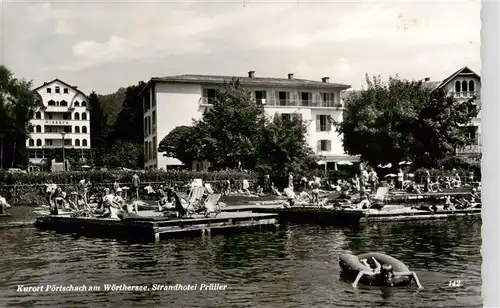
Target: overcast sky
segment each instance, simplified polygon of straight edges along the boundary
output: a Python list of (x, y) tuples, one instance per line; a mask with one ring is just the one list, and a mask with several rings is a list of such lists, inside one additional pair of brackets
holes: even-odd
[(245, 76), (249, 70), (256, 70), (256, 76), (269, 77), (286, 77), (286, 73), (294, 73), (297, 78), (319, 80), (324, 76), (330, 76), (330, 81), (348, 84), (357, 89), (364, 85), (364, 74), (380, 74), (384, 77), (393, 74), (416, 79), (429, 77), (433, 80), (441, 80), (461, 67), (466, 65), (480, 74), (480, 1), (367, 1), (259, 1), (125, 1), (60, 1), (52, 2), (0, 0), (2, 12), (2, 52), (0, 61), (14, 72), (16, 76), (32, 79), (36, 85), (57, 78), (77, 86), (85, 92), (95, 91), (104, 94), (155, 76), (183, 74), (216, 74)]

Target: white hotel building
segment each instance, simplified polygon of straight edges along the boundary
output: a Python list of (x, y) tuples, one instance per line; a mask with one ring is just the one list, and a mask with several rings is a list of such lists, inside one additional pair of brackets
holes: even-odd
[[(320, 81), (296, 79), (293, 74), (288, 74), (288, 78), (270, 78), (256, 77), (254, 71), (250, 71), (247, 77), (200, 75), (184, 75), (164, 77), (153, 77), (142, 91), (144, 110), (144, 140), (145, 168), (165, 168), (169, 165), (178, 165), (180, 161), (165, 156), (157, 151), (160, 141), (172, 130), (179, 125), (192, 125), (192, 119), (200, 119), (205, 109), (210, 106), (216, 94), (216, 90), (222, 88), (224, 81), (229, 81), (234, 78), (238, 78), (242, 86), (251, 91), (256, 104), (262, 105), (267, 115), (271, 117), (278, 113), (285, 117), (296, 115), (308, 124), (307, 140), (311, 148), (327, 162), (332, 165), (339, 161), (359, 161), (358, 157), (349, 156), (344, 152), (341, 139), (328, 119), (342, 121), (343, 104), (341, 100), (341, 93), (351, 86), (329, 82), (329, 78), (325, 77)], [(197, 169), (202, 168), (199, 164), (193, 167)]]
[(35, 113), (34, 117), (30, 122), (30, 136), (26, 143), (27, 149), (29, 153), (30, 163), (30, 169), (34, 169), (41, 163), (43, 159), (52, 159), (52, 170), (64, 170), (63, 159), (63, 155), (67, 159), (71, 157), (76, 160), (89, 157), (90, 153), (90, 111), (86, 95), (75, 87), (68, 84), (58, 79), (54, 79), (33, 90), (38, 96), (37, 102), (39, 106)]

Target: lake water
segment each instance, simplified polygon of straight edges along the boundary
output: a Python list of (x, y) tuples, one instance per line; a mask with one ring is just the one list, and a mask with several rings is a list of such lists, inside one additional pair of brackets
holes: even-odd
[[(0, 263), (2, 267), (0, 278), (0, 307), (232, 307), (468, 307), (482, 307), (481, 290), (481, 224), (479, 218), (466, 218), (453, 221), (382, 223), (357, 229), (295, 225), (283, 226), (281, 231), (165, 241), (159, 244), (135, 244), (103, 239), (80, 238), (32, 229), (0, 229)], [(380, 251), (400, 259), (418, 274), (424, 289), (418, 292), (415, 286), (388, 289), (362, 286), (357, 290), (352, 290), (351, 283), (340, 279), (338, 256), (345, 251), (358, 254), (370, 251)], [(225, 291), (204, 291), (86, 292), (16, 292), (17, 286), (73, 285), (98, 286), (104, 289), (104, 284), (151, 285), (198, 284), (198, 290), (201, 284), (217, 283), (228, 286)], [(461, 287), (449, 287), (449, 280), (460, 280)]]

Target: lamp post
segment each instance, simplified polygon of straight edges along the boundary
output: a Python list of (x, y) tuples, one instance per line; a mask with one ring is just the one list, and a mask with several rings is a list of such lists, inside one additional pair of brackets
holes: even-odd
[(66, 171), (65, 156), (65, 138), (66, 132), (60, 132), (60, 133), (62, 137), (62, 150), (63, 166), (63, 170)]

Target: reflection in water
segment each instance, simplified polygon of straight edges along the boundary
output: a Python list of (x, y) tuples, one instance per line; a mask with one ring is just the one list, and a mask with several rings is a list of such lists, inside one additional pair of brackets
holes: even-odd
[[(278, 232), (256, 233), (171, 240), (157, 244), (138, 244), (102, 239), (78, 238), (30, 229), (5, 229), (0, 233), (1, 263), (5, 269), (0, 277), (0, 307), (32, 307), (36, 301), (36, 307), (113, 307), (117, 306), (150, 307), (164, 306), (215, 307), (481, 307), (481, 257), (480, 252), (481, 236), (480, 220), (461, 219), (456, 221), (414, 222), (368, 225), (361, 228), (341, 229), (333, 227), (287, 225)], [(346, 251), (356, 254), (370, 251), (380, 251), (394, 256), (416, 271), (425, 289), (417, 292), (416, 288), (370, 288), (361, 286), (359, 290), (353, 290), (349, 282), (340, 278), (338, 256)], [(131, 285), (178, 284), (220, 283), (229, 285), (226, 291), (188, 291), (60, 293), (16, 293), (17, 285), (31, 286), (44, 284), (81, 285), (127, 284)], [(461, 279), (463, 286), (458, 288), (448, 287), (448, 281)]]

